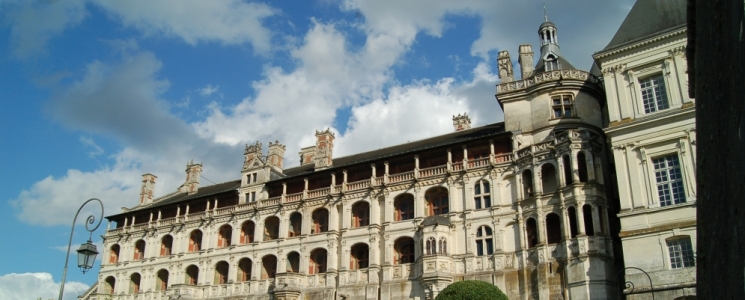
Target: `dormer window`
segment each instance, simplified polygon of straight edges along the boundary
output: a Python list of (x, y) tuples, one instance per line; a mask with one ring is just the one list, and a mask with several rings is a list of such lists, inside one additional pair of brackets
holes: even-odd
[(557, 58), (553, 55), (549, 55), (544, 59), (545, 69), (547, 71), (558, 70), (559, 68), (559, 63)]
[(568, 94), (563, 94), (561, 95), (555, 95), (551, 97), (552, 101), (553, 117), (556, 118), (565, 118), (573, 116), (573, 99), (572, 95)]
[(640, 80), (639, 82), (643, 103), (645, 113), (652, 113), (661, 110), (669, 109), (669, 104), (664, 79), (662, 75), (658, 75), (656, 76), (648, 77)]

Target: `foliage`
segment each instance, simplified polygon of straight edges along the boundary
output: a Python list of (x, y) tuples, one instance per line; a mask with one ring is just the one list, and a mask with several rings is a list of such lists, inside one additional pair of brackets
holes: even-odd
[(435, 300), (508, 300), (508, 297), (496, 286), (486, 282), (473, 280), (462, 281), (453, 283), (448, 286), (439, 293)]

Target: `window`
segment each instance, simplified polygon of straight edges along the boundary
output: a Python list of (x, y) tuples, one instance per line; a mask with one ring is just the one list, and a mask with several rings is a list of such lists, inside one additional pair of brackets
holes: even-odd
[(589, 236), (593, 236), (594, 234), (594, 227), (592, 211), (592, 207), (588, 204), (583, 206), (582, 210), (584, 219), (585, 229), (585, 234)]
[(247, 184), (256, 183), (257, 181), (257, 173), (250, 173), (252, 174), (247, 174)]
[(650, 113), (670, 108), (669, 107), (664, 80), (662, 75), (657, 75), (659, 76), (650, 77), (640, 80), (640, 86), (645, 114), (646, 113)]
[(654, 167), (660, 206), (664, 206), (686, 202), (682, 176), (679, 160), (677, 154), (671, 155), (652, 159)]
[(449, 203), (448, 190), (444, 188), (440, 187), (436, 187), (428, 190), (425, 194), (429, 216), (444, 214), (447, 214), (449, 211)]
[(155, 287), (157, 291), (165, 291), (168, 287), (169, 272), (164, 269), (162, 269), (158, 271), (157, 276), (156, 287)]
[(689, 237), (685, 237), (667, 241), (667, 243), (670, 259), (671, 268), (675, 269), (680, 268), (691, 267), (695, 266), (695, 260), (691, 242)]
[(279, 231), (279, 220), (277, 217), (271, 216), (273, 217), (269, 217), (265, 220), (264, 241), (266, 241), (278, 239)]
[(487, 226), (481, 226), (477, 229), (476, 238), (476, 248), (477, 256), (489, 255), (493, 254), (493, 248), (492, 229)]
[(522, 172), (523, 198), (527, 199), (528, 198), (532, 196), (534, 191), (533, 187), (533, 183), (532, 172), (528, 169), (527, 169)]
[(559, 68), (559, 63), (557, 59), (554, 58), (556, 57), (550, 56), (549, 55), (545, 61), (545, 70), (547, 71), (558, 70)]
[(552, 100), (553, 118), (561, 118), (572, 117), (573, 104), (572, 95), (568, 94), (564, 94), (562, 95), (558, 95), (552, 96)]
[(201, 230), (196, 230), (191, 233), (189, 243), (189, 252), (196, 252), (201, 250), (202, 234)]
[(352, 209), (353, 219), (353, 227), (360, 227), (369, 225), (369, 203), (362, 201), (353, 205)]
[(262, 279), (274, 278), (276, 274), (277, 262), (277, 258), (273, 255), (267, 255), (262, 258), (262, 268), (263, 266), (262, 275)]
[(553, 193), (557, 190), (556, 175), (556, 170), (553, 164), (549, 163), (544, 163), (541, 167), (542, 193)]
[(563, 166), (565, 181), (566, 185), (573, 183), (572, 166), (570, 160), (570, 156), (565, 154), (562, 158)]
[(238, 281), (242, 282), (251, 280), (252, 265), (252, 261), (248, 258), (244, 258), (240, 260), (238, 265), (239, 267)]
[(244, 222), (241, 228), (241, 244), (245, 244), (254, 242), (254, 238), (255, 224), (253, 221), (247, 221), (245, 222)]
[(364, 244), (356, 244), (351, 247), (350, 268), (351, 270), (367, 268), (369, 259), (369, 249), (368, 245)]
[(561, 228), (560, 219), (558, 215), (554, 213), (549, 213), (546, 217), (546, 230), (547, 240), (548, 244), (555, 244), (560, 242), (561, 238)]
[(414, 199), (413, 195), (409, 194), (403, 194), (398, 196), (397, 196), (394, 202), (395, 212), (394, 220), (398, 221), (408, 220), (414, 218)]
[(136, 273), (133, 273), (130, 277), (130, 291), (128, 291), (132, 294), (136, 294), (139, 293), (140, 289), (140, 282), (141, 278), (140, 274)]
[(144, 259), (145, 249), (145, 245), (146, 245), (144, 240), (140, 240), (136, 242), (134, 251), (134, 255), (133, 260), (142, 260)]
[(186, 279), (185, 283), (191, 285), (198, 285), (199, 269), (198, 267), (194, 265), (190, 265), (186, 270)]
[(311, 234), (326, 232), (328, 231), (328, 224), (329, 216), (328, 210), (320, 208), (314, 211), (312, 215), (313, 226), (311, 230)]
[(229, 272), (229, 267), (228, 263), (224, 261), (221, 261), (216, 264), (215, 269), (215, 273), (214, 284), (226, 284)]
[(484, 180), (480, 180), (475, 184), (474, 189), (474, 194), (475, 207), (476, 209), (487, 208), (491, 206), (490, 187), (488, 181)]
[(228, 225), (224, 225), (219, 229), (218, 240), (218, 245), (217, 243), (218, 248), (220, 248), (227, 247), (231, 245), (232, 229), (232, 227)]
[(290, 222), (288, 230), (288, 237), (292, 237), (299, 236), (301, 235), (302, 227), (302, 215), (296, 212), (291, 214), (289, 221)]
[(287, 256), (287, 259), (286, 272), (293, 273), (299, 273), (300, 259), (300, 255), (296, 252), (292, 251), (294, 252), (290, 252)]
[(527, 240), (528, 248), (532, 248), (536, 246), (538, 243), (538, 236), (537, 229), (536, 220), (532, 218), (527, 218), (525, 227)]
[(161, 245), (160, 256), (168, 256), (172, 254), (172, 250), (173, 238), (171, 235), (167, 235), (163, 237), (161, 241)]
[(435, 255), (437, 252), (437, 248), (436, 241), (434, 237), (431, 237), (427, 239), (426, 244), (426, 255)]
[(310, 255), (309, 274), (320, 274), (326, 272), (327, 260), (327, 250), (319, 248), (312, 251)]
[(114, 264), (118, 263), (118, 260), (120, 251), (120, 247), (117, 243), (110, 248), (109, 258), (109, 262), (110, 264)]
[(578, 234), (577, 218), (576, 214), (576, 210), (574, 207), (570, 207), (567, 209), (568, 217), (569, 221), (570, 233), (571, 238), (575, 238)]
[(400, 264), (413, 263), (415, 258), (415, 243), (412, 237), (402, 237), (395, 241), (394, 246), (394, 253), (395, 251), (394, 260), (394, 264)]
[(577, 155), (578, 176), (580, 182), (587, 182), (588, 180), (588, 173), (587, 160), (585, 155), (584, 152), (579, 152)]
[(109, 277), (106, 278), (104, 288), (104, 294), (106, 294), (113, 295), (115, 290), (116, 281), (114, 277), (109, 276)]
[(440, 238), (439, 243), (438, 241), (439, 250), (438, 254), (439, 253), (442, 255), (447, 255), (447, 242), (445, 238)]

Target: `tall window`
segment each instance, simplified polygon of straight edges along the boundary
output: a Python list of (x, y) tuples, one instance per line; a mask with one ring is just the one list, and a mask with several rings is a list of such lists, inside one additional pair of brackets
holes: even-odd
[(218, 240), (218, 248), (220, 248), (227, 247), (231, 245), (232, 229), (233, 228), (229, 225), (224, 225), (219, 229)]
[(162, 238), (161, 243), (160, 257), (161, 256), (168, 256), (172, 254), (172, 250), (173, 238), (171, 235), (166, 235)]
[(227, 282), (229, 271), (229, 267), (228, 263), (224, 261), (221, 261), (216, 264), (215, 269), (215, 273), (214, 284), (226, 284)]
[(360, 227), (369, 225), (369, 203), (361, 201), (353, 205), (352, 209), (353, 219), (353, 227)]
[(652, 159), (654, 167), (660, 206), (664, 206), (686, 202), (682, 175), (679, 160), (677, 154), (666, 156)]
[(312, 214), (313, 227), (311, 229), (311, 234), (326, 232), (328, 231), (328, 225), (329, 215), (328, 210), (322, 208), (315, 210)]
[(449, 211), (449, 203), (448, 190), (439, 186), (434, 188), (430, 189), (425, 193), (425, 197), (427, 202), (428, 214), (430, 216), (443, 214), (447, 214)]
[(555, 244), (560, 242), (561, 238), (561, 224), (560, 217), (554, 213), (550, 213), (546, 215), (546, 232), (547, 240), (548, 244)]
[(190, 265), (186, 270), (186, 279), (185, 283), (191, 285), (198, 285), (199, 269), (198, 267), (194, 265)]
[(487, 226), (481, 226), (477, 229), (476, 238), (476, 251), (478, 256), (490, 255), (493, 254), (493, 246), (492, 229)]
[(294, 252), (290, 252), (287, 256), (287, 262), (286, 271), (288, 272), (295, 273), (299, 273), (300, 255), (296, 252), (292, 251)]
[(294, 212), (296, 213), (292, 213), (289, 220), (290, 222), (288, 230), (288, 237), (292, 237), (299, 236), (301, 235), (302, 227), (302, 216), (300, 213)]
[(650, 77), (640, 80), (640, 86), (645, 113), (650, 113), (669, 108), (668, 98), (667, 97), (665, 83), (662, 75)]
[(118, 263), (118, 260), (120, 251), (120, 247), (117, 243), (110, 248), (109, 257), (109, 262), (110, 264), (114, 264)]
[(533, 196), (534, 191), (535, 191), (533, 187), (533, 178), (532, 171), (528, 169), (527, 169), (522, 172), (522, 173), (523, 197), (527, 199), (528, 198), (532, 196)]
[(582, 207), (582, 211), (584, 220), (585, 228), (585, 234), (589, 236), (594, 236), (594, 227), (592, 209), (591, 205), (587, 204)]
[(541, 166), (542, 193), (553, 193), (557, 190), (556, 174), (556, 170), (553, 164), (549, 163), (546, 163)]
[(671, 268), (675, 269), (680, 268), (691, 267), (695, 266), (695, 260), (692, 246), (691, 241), (689, 237), (679, 238), (667, 241), (667, 245), (669, 253)]
[(413, 263), (415, 258), (415, 243), (412, 237), (402, 237), (395, 241), (394, 246), (395, 255), (394, 258), (394, 264), (400, 264)]
[(525, 227), (528, 246), (528, 248), (532, 248), (536, 246), (538, 243), (538, 234), (537, 229), (536, 220), (532, 218), (528, 218), (526, 221)]
[(398, 196), (397, 196), (394, 202), (395, 212), (394, 220), (399, 221), (413, 219), (414, 217), (414, 199), (413, 195), (409, 194), (403, 194)]
[(110, 276), (106, 278), (104, 288), (104, 293), (106, 294), (113, 295), (115, 291), (116, 280), (114, 277)]
[(573, 104), (572, 95), (566, 94), (562, 95), (558, 95), (552, 96), (552, 107), (554, 115), (554, 118), (559, 118), (572, 117)]
[(309, 274), (320, 274), (326, 272), (327, 262), (327, 250), (319, 248), (312, 251), (310, 255)]
[(145, 249), (145, 245), (146, 245), (144, 240), (140, 240), (136, 242), (134, 252), (134, 260), (142, 260), (144, 259)]
[(253, 221), (247, 221), (245, 222), (244, 222), (241, 228), (241, 244), (245, 244), (254, 242), (254, 238), (255, 224)]
[(249, 258), (244, 258), (239, 261), (239, 268), (238, 281), (242, 282), (245, 281), (249, 281), (251, 278), (252, 266), (252, 262)]
[(369, 259), (369, 249), (368, 245), (364, 244), (356, 244), (351, 247), (350, 268), (351, 270), (367, 268)]
[(202, 233), (200, 230), (196, 230), (191, 233), (189, 241), (189, 252), (196, 252), (201, 250), (202, 237)]
[(447, 255), (447, 240), (444, 238), (440, 238), (439, 242), (438, 240), (438, 245), (439, 253), (442, 255)]
[(158, 291), (165, 291), (168, 287), (169, 273), (166, 269), (162, 269), (158, 271), (157, 276), (156, 287), (154, 288)]
[(277, 258), (273, 255), (267, 255), (262, 258), (262, 268), (263, 266), (262, 275), (262, 279), (274, 278), (276, 274), (277, 262)]
[(434, 255), (437, 253), (437, 249), (436, 240), (434, 237), (429, 237), (426, 242), (426, 255)]
[(480, 180), (475, 184), (474, 189), (474, 193), (475, 209), (487, 208), (491, 206), (490, 187), (489, 182), (485, 180)]
[(565, 181), (566, 185), (573, 183), (572, 166), (570, 160), (570, 156), (565, 154), (562, 158), (564, 173)]
[(141, 278), (140, 274), (136, 273), (133, 273), (130, 277), (130, 292), (131, 294), (135, 294), (139, 293), (140, 289), (140, 284)]
[(569, 207), (567, 210), (568, 217), (569, 221), (570, 235), (571, 238), (575, 238), (578, 234), (578, 230), (576, 210), (574, 207)]
[(265, 241), (274, 240), (278, 238), (279, 234), (279, 220), (277, 217), (273, 216), (272, 217), (268, 217), (265, 221), (264, 235), (264, 239)]
[(587, 160), (585, 155), (582, 151), (577, 154), (577, 162), (578, 170), (577, 170), (580, 183), (581, 182), (587, 182), (588, 180), (588, 173)]

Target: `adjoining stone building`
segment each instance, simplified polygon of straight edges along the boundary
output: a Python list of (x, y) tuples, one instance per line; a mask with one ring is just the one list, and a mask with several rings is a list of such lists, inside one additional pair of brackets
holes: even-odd
[[(604, 130), (612, 153), (620, 203), (621, 240), (625, 267), (639, 268), (650, 275), (657, 300), (695, 295), (696, 272), (694, 251), (696, 242), (696, 147), (695, 100), (688, 97), (687, 63), (685, 56), (687, 37), (685, 0), (637, 1), (608, 45), (593, 56), (603, 75), (610, 124)], [(626, 279), (634, 284), (634, 291), (627, 290), (628, 299), (651, 299), (649, 279), (639, 269), (627, 269)]]
[(614, 249), (609, 225), (608, 166), (605, 147), (605, 93), (598, 77), (573, 67), (560, 53), (556, 26), (547, 20), (539, 27), (540, 57), (535, 58), (530, 44), (519, 46), (520, 81), (516, 79), (508, 51), (499, 52), (498, 62), (501, 81), (495, 95), (506, 116), (503, 122), (472, 128), (467, 114), (453, 117), (454, 133), (334, 159), (334, 134), (327, 130), (316, 132), (316, 145), (300, 149), (300, 167), (284, 168), (285, 145), (270, 142), (266, 156), (260, 143), (247, 146), (239, 180), (201, 187), (199, 183), (202, 164), (187, 163), (185, 183), (172, 193), (153, 200), (156, 176), (144, 174), (140, 204), (108, 217), (110, 226), (104, 237), (103, 261), (98, 281), (82, 298), (88, 299), (432, 299), (451, 282), (472, 279), (494, 283), (512, 299), (613, 299)]

